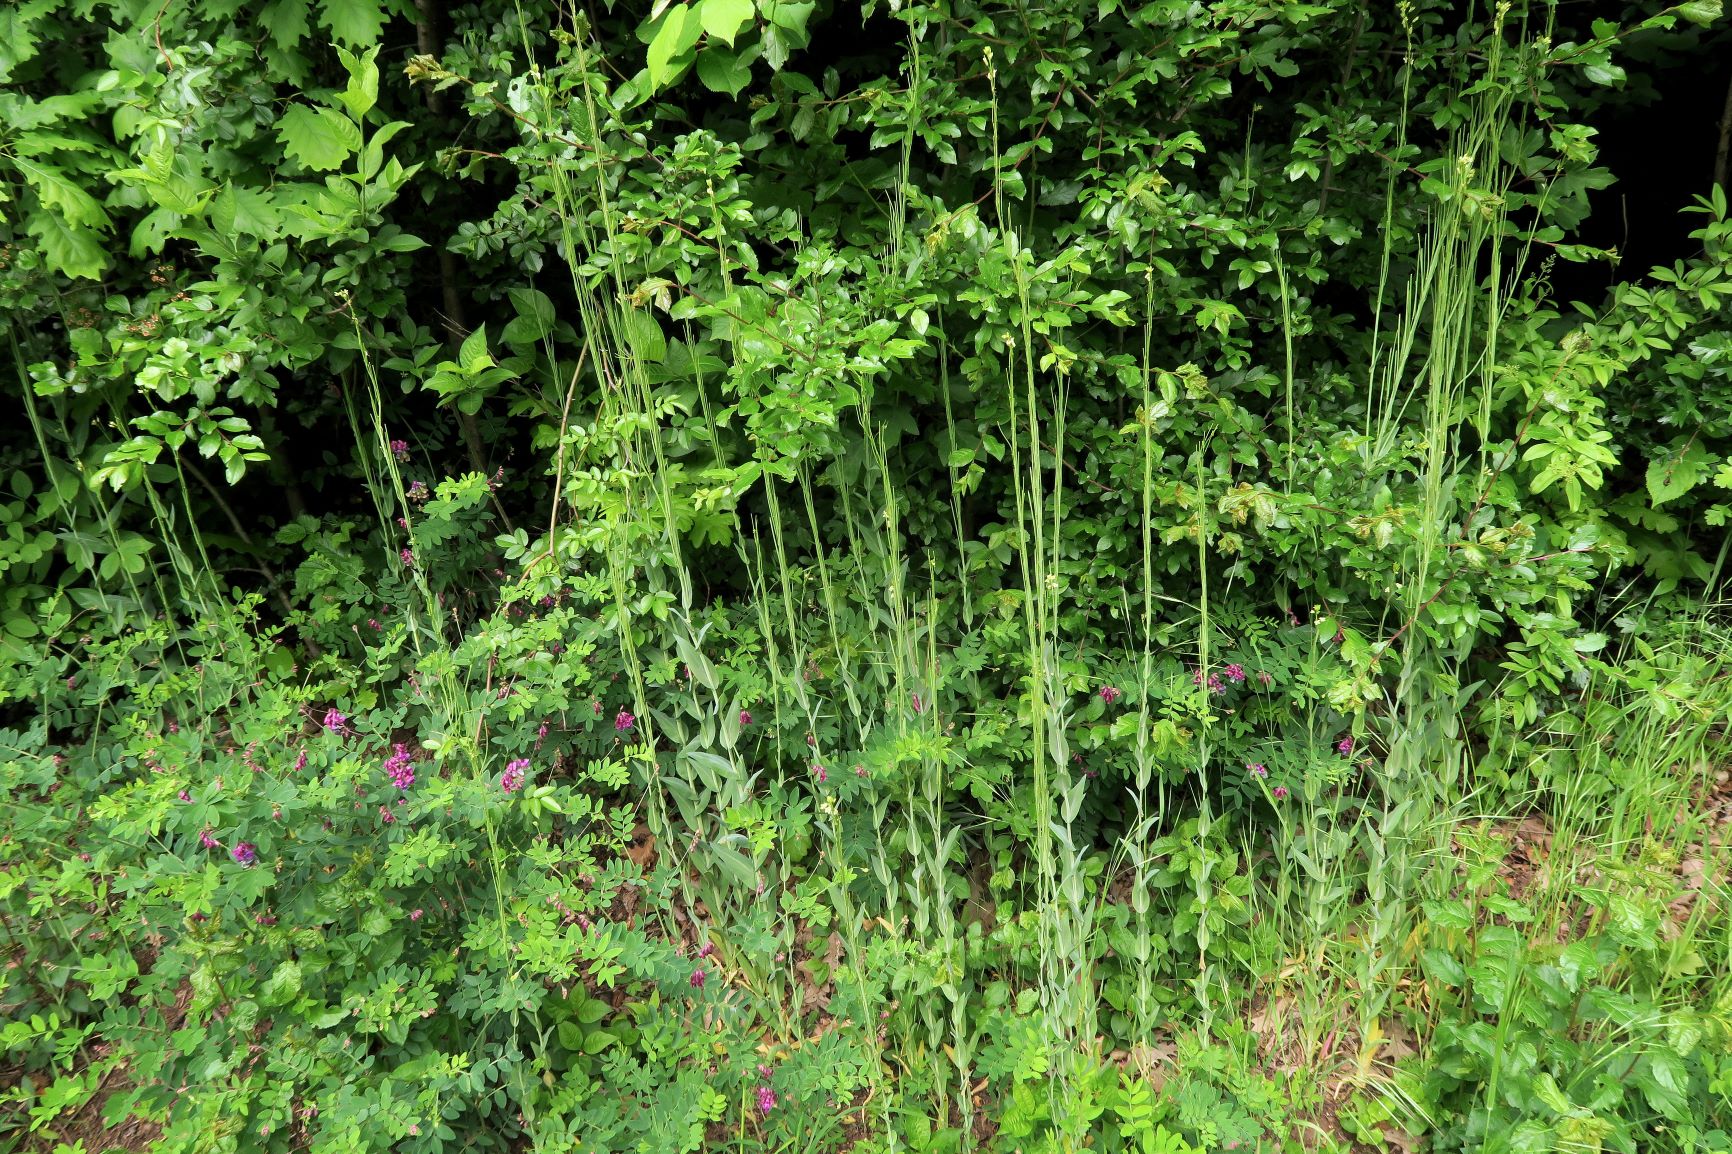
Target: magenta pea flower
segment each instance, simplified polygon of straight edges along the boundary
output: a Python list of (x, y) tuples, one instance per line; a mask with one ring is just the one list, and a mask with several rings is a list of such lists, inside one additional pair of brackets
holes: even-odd
[(707, 971), (701, 967), (694, 970), (690, 976), (689, 983), (693, 989), (703, 989), (707, 978)]
[(415, 480), (410, 485), (407, 491), (407, 495), (410, 500), (421, 501), (428, 499), (428, 491), (426, 486), (421, 480)]
[(307, 753), (304, 749), (299, 751), (293, 767), (293, 772), (299, 772), (305, 769), (308, 757)]
[(251, 866), (256, 860), (256, 847), (251, 843), (243, 841), (237, 843), (231, 850), (231, 857), (239, 864), (243, 866)]
[(749, 726), (752, 721), (752, 715), (748, 710), (741, 709), (738, 716), (739, 726), (744, 727)]
[(199, 838), (202, 848), (209, 849), (218, 848), (221, 844), (214, 836), (208, 828), (200, 831)]
[(408, 443), (403, 440), (390, 440), (389, 447), (392, 454), (398, 462), (406, 462), (410, 456)]
[(1286, 799), (1289, 794), (1289, 790), (1284, 786), (1278, 785), (1273, 788), (1272, 793), (1273, 798), (1278, 801)]
[(1247, 769), (1252, 776), (1259, 779), (1268, 777), (1268, 770), (1264, 764), (1255, 762), (1251, 763), (1247, 763)]
[(1335, 747), (1338, 753), (1344, 756), (1351, 755), (1355, 747), (1354, 739), (1351, 735), (1347, 735), (1337, 742)]
[(827, 782), (827, 770), (823, 765), (815, 763), (812, 768), (818, 783), (822, 784)]
[(419, 921), (423, 916), (423, 911), (421, 908), (417, 908), (412, 910), (409, 916), (411, 921)]
[(405, 743), (395, 743), (393, 754), (386, 761), (384, 767), (394, 786), (400, 790), (407, 791), (416, 779), (412, 760)]
[(1246, 675), (1243, 665), (1236, 663), (1228, 665), (1225, 670), (1227, 677), (1235, 683), (1241, 683), (1246, 679)]
[(1122, 697), (1122, 693), (1118, 688), (1108, 685), (1100, 688), (1098, 694), (1104, 703), (1109, 706), (1113, 704)]
[(1273, 681), (1272, 675), (1266, 671), (1259, 671), (1256, 675), (1260, 684), (1266, 687), (1270, 685)]
[(405, 547), (400, 550), (399, 555), (400, 562), (406, 567), (413, 567), (415, 560), (413, 553), (409, 548)]
[(347, 716), (337, 709), (333, 707), (328, 709), (322, 720), (323, 726), (327, 731), (340, 734), (346, 731), (348, 722)]
[(501, 777), (501, 786), (505, 793), (514, 793), (522, 787), (524, 780), (525, 772), (530, 766), (529, 760), (525, 758), (510, 761)]
[(769, 1086), (760, 1086), (757, 1090), (757, 1103), (761, 1113), (767, 1116), (776, 1106), (778, 1101), (774, 1092)]
[(184, 803), (192, 802), (192, 797), (188, 791), (183, 789), (178, 792), (178, 800)]
[(616, 731), (622, 733), (630, 732), (634, 727), (636, 719), (633, 714), (622, 708), (617, 715), (615, 721)]

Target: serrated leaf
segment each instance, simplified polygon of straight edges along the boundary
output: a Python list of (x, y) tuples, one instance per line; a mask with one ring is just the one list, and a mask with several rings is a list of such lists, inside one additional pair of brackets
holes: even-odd
[(1667, 451), (1650, 462), (1646, 474), (1646, 483), (1651, 502), (1656, 507), (1682, 496), (1699, 484), (1705, 476), (1711, 457), (1697, 437), (1675, 440)]
[(1686, 20), (1700, 26), (1707, 26), (1720, 19), (1723, 12), (1722, 0), (1687, 0), (1677, 6), (1678, 13)]
[(268, 197), (254, 189), (228, 184), (213, 200), (211, 206), (211, 222), (216, 231), (226, 237), (238, 234), (247, 234), (263, 239), (274, 239), (278, 232), (280, 216)]
[(260, 21), (269, 33), (277, 49), (287, 52), (294, 49), (306, 35), (309, 29), (309, 0), (275, 0), (260, 10)]
[(280, 1005), (293, 999), (302, 989), (302, 971), (298, 963), (292, 960), (285, 960), (277, 965), (270, 976), (263, 984), (260, 991), (261, 1000), (270, 1005)]
[(701, 0), (697, 11), (703, 29), (708, 35), (722, 40), (732, 47), (739, 32), (756, 15), (752, 0)]
[(71, 227), (107, 227), (110, 218), (100, 203), (58, 167), (27, 159), (21, 156), (14, 156), (14, 164), (34, 190), (43, 205), (57, 212)]
[(321, 0), (321, 24), (329, 30), (337, 41), (352, 46), (377, 45), (385, 20), (385, 14), (380, 0)]
[(90, 229), (71, 226), (55, 213), (44, 210), (31, 213), (26, 220), (26, 229), (38, 239), (39, 246), (49, 267), (71, 278), (98, 279), (108, 263), (108, 256), (96, 233)]
[(315, 109), (305, 104), (297, 104), (290, 107), (277, 122), (277, 133), (288, 155), (310, 169), (325, 172), (339, 167), (363, 144), (359, 128), (348, 118), (329, 108)]

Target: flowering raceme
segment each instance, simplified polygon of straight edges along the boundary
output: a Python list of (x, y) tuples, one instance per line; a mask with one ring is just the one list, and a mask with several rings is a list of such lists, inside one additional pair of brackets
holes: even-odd
[(522, 787), (526, 771), (531, 763), (527, 758), (510, 761), (501, 777), (501, 787), (507, 793), (514, 793)]
[(384, 769), (395, 787), (406, 792), (414, 782), (415, 778), (412, 760), (405, 743), (395, 743), (393, 755), (384, 763)]

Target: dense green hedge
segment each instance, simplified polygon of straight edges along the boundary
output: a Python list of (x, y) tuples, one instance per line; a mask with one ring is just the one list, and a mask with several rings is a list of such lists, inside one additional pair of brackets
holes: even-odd
[[(1714, 774), (1729, 695), (1715, 652), (1732, 486), (1732, 230), (1725, 187), (1691, 189), (1694, 232), (1674, 262), (1574, 302), (1596, 192), (1629, 177), (1598, 164), (1594, 116), (1732, 48), (1719, 3), (1631, 4), (1589, 22), (1568, 6), (1067, 0), (1040, 5), (716, 0), (598, 7), (398, 0), (27, 0), (0, 13), (0, 291), (11, 351), (0, 546), (0, 781), (17, 800), (0, 839), (5, 1141), (44, 1141), (101, 1112), (158, 1128), (165, 1150), (1233, 1149), (1430, 1140), (1434, 1149), (1730, 1149), (1725, 895), (1677, 906), (1679, 877), (1711, 875)], [(1527, 816), (1593, 859), (1525, 889), (1478, 816)]]

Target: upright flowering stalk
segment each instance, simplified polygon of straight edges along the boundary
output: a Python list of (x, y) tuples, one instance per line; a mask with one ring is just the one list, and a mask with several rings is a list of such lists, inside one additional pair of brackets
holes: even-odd
[(517, 759), (508, 763), (501, 779), (501, 786), (505, 793), (514, 793), (522, 787), (524, 780), (525, 772), (529, 767), (530, 763), (528, 759)]
[(395, 743), (393, 755), (385, 762), (384, 769), (395, 787), (406, 792), (415, 780), (413, 764), (405, 743)]

